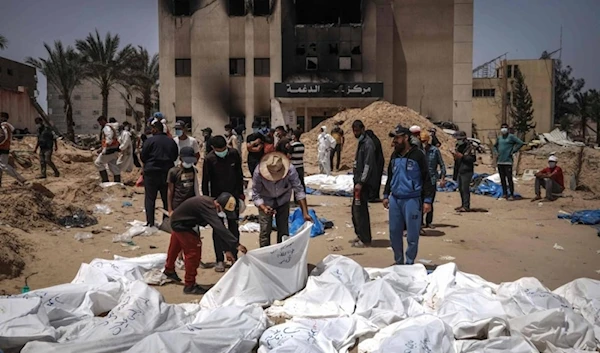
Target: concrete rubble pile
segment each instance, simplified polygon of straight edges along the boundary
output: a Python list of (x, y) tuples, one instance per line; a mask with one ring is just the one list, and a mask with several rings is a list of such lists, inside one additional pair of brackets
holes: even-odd
[[(0, 298), (0, 348), (6, 352), (92, 352), (96, 353), (165, 351), (172, 352), (250, 352), (258, 346), (258, 353), (284, 352), (343, 353), (357, 345), (358, 352), (437, 352), (452, 353), (507, 352), (519, 353), (596, 351), (600, 340), (600, 280), (579, 279), (551, 291), (534, 278), (523, 278), (510, 283), (494, 284), (476, 275), (460, 272), (454, 263), (442, 265), (429, 274), (423, 265), (364, 268), (352, 259), (338, 255), (329, 255), (308, 275), (306, 257), (310, 225), (306, 224), (299, 234), (280, 244), (252, 251), (240, 259), (199, 304), (167, 304), (159, 293), (142, 281), (146, 272), (163, 268), (166, 256), (162, 253), (135, 258), (98, 259), (82, 265), (73, 282), (20, 295)], [(270, 320), (276, 318), (283, 323), (275, 325)]]

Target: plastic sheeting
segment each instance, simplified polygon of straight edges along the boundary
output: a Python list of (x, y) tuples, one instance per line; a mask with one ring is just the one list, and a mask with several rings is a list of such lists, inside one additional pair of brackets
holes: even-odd
[(258, 339), (267, 327), (267, 317), (262, 309), (257, 306), (247, 306), (243, 307), (231, 306), (208, 310), (202, 310), (191, 323), (172, 331), (162, 332), (152, 334), (142, 340), (126, 352), (129, 353), (168, 352), (229, 353), (246, 353), (252, 351)]
[(308, 245), (312, 223), (306, 222), (298, 234), (282, 243), (250, 251), (239, 259), (209, 292), (205, 294), (200, 303), (203, 308), (214, 308), (232, 305), (243, 306), (251, 304), (268, 305), (277, 300), (283, 299), (303, 288), (307, 277), (307, 259)]
[(514, 282), (506, 283), (501, 284), (497, 291), (497, 295), (510, 318), (521, 317), (535, 312), (558, 308), (572, 308), (567, 300), (553, 293), (539, 282), (536, 278), (522, 278)]
[[(305, 223), (301, 209), (297, 208), (289, 217), (289, 232), (292, 236), (296, 235)], [(316, 212), (312, 209), (309, 209), (309, 215), (311, 216), (313, 224), (311, 228), (310, 235), (311, 238), (321, 235), (325, 233), (325, 228), (323, 224), (317, 216)]]
[(513, 353), (539, 353), (538, 349), (525, 338), (522, 336), (517, 334), (512, 336), (498, 337), (485, 340), (461, 340), (455, 342), (456, 353), (504, 353), (508, 352)]
[(20, 347), (30, 341), (55, 341), (58, 335), (55, 329), (51, 326), (43, 304), (41, 298), (0, 298), (0, 345), (1, 349), (6, 349)]
[(577, 211), (570, 214), (560, 213), (558, 214), (558, 218), (563, 219), (570, 219), (572, 224), (596, 225), (600, 223), (600, 208), (595, 210), (587, 210)]
[[(336, 176), (328, 176), (324, 174), (317, 174), (315, 175), (308, 176), (304, 179), (306, 185), (312, 188), (320, 191), (324, 194), (329, 194), (339, 196), (343, 196), (352, 197), (354, 186), (353, 174), (349, 174)], [(387, 181), (387, 175), (382, 177), (381, 185), (385, 185)]]
[(573, 281), (560, 287), (553, 292), (555, 294), (564, 297), (573, 306), (574, 310), (582, 315), (589, 322), (594, 325), (594, 329), (596, 340), (600, 343), (600, 281), (585, 278), (581, 278)]

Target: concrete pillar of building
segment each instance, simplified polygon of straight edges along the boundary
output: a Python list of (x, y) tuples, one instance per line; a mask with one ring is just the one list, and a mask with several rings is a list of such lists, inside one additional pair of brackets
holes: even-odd
[(390, 2), (380, 2), (376, 4), (375, 13), (376, 23), (375, 36), (376, 54), (373, 58), (376, 62), (376, 70), (375, 81), (384, 82), (384, 99), (392, 103), (394, 99), (394, 84), (393, 80), (394, 74), (394, 32), (395, 30), (393, 13)]
[[(172, 61), (175, 56), (175, 23), (176, 19), (169, 13), (165, 1), (158, 0), (159, 44), (159, 59), (162, 64), (159, 68), (159, 77), (162, 87), (176, 87), (175, 68), (175, 63)], [(175, 89), (167, 89), (160, 89), (160, 111), (164, 113), (168, 117), (175, 117), (175, 105), (176, 93)]]
[(245, 27), (245, 47), (246, 69), (246, 78), (245, 85), (246, 89), (245, 96), (245, 122), (247, 131), (251, 131), (251, 127), (254, 120), (255, 113), (254, 80), (254, 64), (255, 52), (254, 47), (255, 43), (254, 32), (254, 18), (250, 15), (246, 16)]
[(270, 27), (269, 26), (270, 34), (270, 45), (269, 49), (270, 55), (270, 99), (275, 98), (274, 85), (275, 83), (282, 82), (282, 36), (281, 25), (282, 7), (280, 1), (275, 3), (273, 13), (269, 19)]
[(453, 121), (459, 128), (467, 133), (467, 137), (472, 135), (472, 90), (473, 80), (472, 76), (473, 58), (473, 0), (454, 0), (454, 36), (453, 100), (452, 115)]

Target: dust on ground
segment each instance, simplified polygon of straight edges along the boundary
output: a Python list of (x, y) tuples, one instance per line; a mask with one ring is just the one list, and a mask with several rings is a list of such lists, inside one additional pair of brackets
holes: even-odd
[(29, 262), (32, 258), (30, 253), (31, 249), (31, 245), (28, 241), (5, 229), (0, 229), (0, 250), (0, 281), (21, 276), (27, 262)]

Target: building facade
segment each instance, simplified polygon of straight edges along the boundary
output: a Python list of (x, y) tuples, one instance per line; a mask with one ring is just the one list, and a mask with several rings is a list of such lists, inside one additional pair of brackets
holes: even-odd
[(9, 114), (10, 123), (17, 129), (27, 129), (31, 132), (35, 131), (35, 119), (38, 115), (36, 110), (31, 100), (37, 95), (37, 80), (36, 69), (31, 66), (5, 58), (0, 57), (0, 112), (5, 112)]
[[(72, 96), (74, 128), (75, 134), (93, 134), (99, 132), (99, 127), (96, 119), (102, 114), (102, 98), (99, 87), (90, 81), (85, 81), (75, 89)], [(144, 109), (142, 95), (136, 92), (128, 93), (122, 86), (116, 86), (109, 92), (108, 109), (108, 114), (107, 118), (113, 117), (120, 123), (127, 121), (135, 125), (135, 113), (140, 117), (144, 118)], [(64, 111), (64, 103), (63, 98), (59, 91), (52, 85), (48, 83), (47, 87), (48, 115), (53, 124), (62, 132), (66, 132), (66, 115)]]
[(268, 121), (273, 125), (301, 126), (308, 130), (345, 108), (361, 108), (381, 99), (412, 108), (435, 121), (453, 121), (470, 134), (471, 128), (472, 58), (473, 48), (473, 0), (218, 0), (214, 1), (159, 0), (160, 108), (171, 120), (186, 120), (196, 133), (207, 126), (220, 133), (226, 123), (243, 124), (249, 129), (253, 121)]
[(478, 138), (483, 141), (487, 141), (495, 139), (503, 122), (512, 125), (510, 112), (514, 104), (513, 91), (513, 83), (516, 70), (520, 71), (524, 77), (524, 81), (532, 97), (535, 127), (531, 132), (529, 137), (542, 133), (551, 132), (554, 128), (554, 63), (553, 59), (541, 60), (501, 60), (490, 64), (495, 67), (487, 69), (485, 75), (479, 75), (480, 71), (476, 70), (475, 74), (480, 77), (473, 77), (473, 120)]

